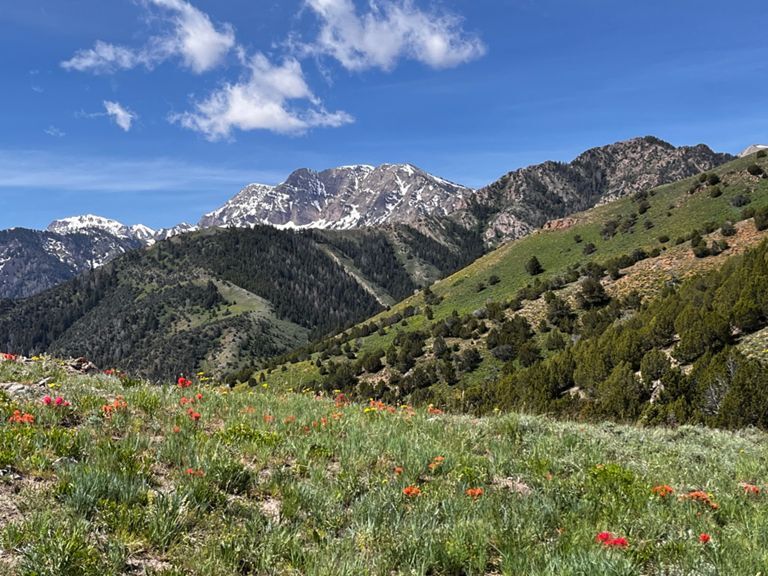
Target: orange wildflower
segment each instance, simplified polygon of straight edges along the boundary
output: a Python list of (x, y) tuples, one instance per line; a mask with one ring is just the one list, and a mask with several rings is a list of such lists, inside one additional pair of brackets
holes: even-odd
[(418, 487), (410, 485), (412, 486), (408, 486), (403, 489), (403, 494), (408, 497), (411, 498), (419, 496), (421, 494), (421, 490)]
[(296, 416), (291, 415), (287, 417), (283, 420), (284, 425), (285, 424), (290, 424), (295, 422), (296, 420)]
[(400, 466), (395, 466), (397, 467), (394, 467), (393, 471), (395, 475), (400, 475), (404, 472), (404, 468)]
[(429, 404), (427, 410), (428, 414), (433, 415), (439, 415), (443, 414), (443, 411), (437, 408), (436, 408), (431, 404)]
[(464, 492), (474, 500), (476, 500), (481, 497), (484, 493), (484, 489), (479, 487), (477, 488), (469, 488)]
[(717, 503), (712, 500), (712, 495), (700, 490), (698, 491), (691, 491), (688, 493), (680, 496), (680, 500), (689, 500), (701, 502), (703, 504), (716, 511), (720, 507)]
[(195, 469), (190, 467), (186, 469), (186, 474), (190, 476), (199, 477), (201, 477), (205, 476), (205, 472), (203, 470), (199, 469)]
[(264, 414), (263, 417), (263, 421), (267, 424), (271, 424), (274, 420), (274, 416), (273, 416), (269, 414)]
[(32, 414), (28, 413), (23, 413), (19, 410), (15, 410), (8, 420), (11, 423), (28, 424), (32, 424), (35, 422), (35, 418)]
[(654, 486), (651, 490), (652, 493), (662, 498), (664, 498), (674, 493), (674, 489), (668, 485), (657, 485), (659, 486)]
[(742, 487), (746, 495), (753, 495), (758, 496), (761, 492), (760, 487), (755, 485), (742, 482), (744, 483), (740, 483), (740, 487)]

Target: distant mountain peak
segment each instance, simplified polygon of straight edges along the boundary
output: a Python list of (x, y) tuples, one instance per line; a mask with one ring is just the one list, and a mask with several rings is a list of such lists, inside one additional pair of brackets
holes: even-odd
[(345, 229), (393, 223), (411, 223), (430, 215), (445, 216), (457, 209), (467, 196), (473, 193), (471, 189), (432, 175), (411, 164), (384, 164), (377, 166), (360, 164), (330, 168), (319, 172), (306, 168), (295, 170), (278, 186), (248, 185), (222, 207), (204, 216), (200, 222), (199, 227), (229, 226), (244, 227), (267, 224), (283, 228), (312, 228)]

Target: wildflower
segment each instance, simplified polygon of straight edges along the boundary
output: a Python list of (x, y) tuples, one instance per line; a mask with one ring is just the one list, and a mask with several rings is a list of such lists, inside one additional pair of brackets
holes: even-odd
[(186, 474), (190, 476), (198, 477), (202, 477), (206, 475), (204, 471), (199, 469), (195, 469), (190, 467), (186, 469)]
[(660, 485), (658, 486), (654, 486), (651, 490), (652, 493), (662, 498), (664, 498), (674, 493), (674, 489), (668, 485)]
[(191, 419), (196, 422), (201, 418), (201, 414), (190, 407), (188, 410), (188, 414)]
[(443, 411), (437, 408), (436, 408), (431, 404), (429, 404), (427, 410), (428, 414), (433, 415), (439, 415), (443, 414)]
[(618, 537), (610, 540), (605, 543), (606, 546), (611, 547), (625, 548), (628, 547), (628, 542), (626, 538), (622, 537)]
[(403, 494), (408, 497), (411, 498), (419, 496), (421, 494), (421, 490), (417, 487), (412, 485), (408, 486), (403, 489)]
[(616, 537), (610, 532), (605, 531), (597, 534), (596, 537), (596, 542), (601, 544), (605, 547), (616, 548), (624, 548), (628, 547), (628, 540), (623, 537)]
[(173, 433), (179, 433), (181, 432), (181, 428), (177, 425), (173, 427)]
[(698, 491), (690, 491), (689, 493), (680, 496), (680, 500), (688, 500), (697, 501), (707, 506), (713, 510), (717, 510), (720, 506), (712, 500), (712, 495), (700, 490)]
[(698, 538), (700, 543), (702, 544), (706, 544), (710, 542), (711, 538), (710, 534), (705, 533), (701, 533)]
[(743, 488), (745, 495), (755, 495), (755, 496), (759, 495), (761, 491), (760, 487), (752, 484), (746, 483), (742, 483), (739, 485)]
[(605, 531), (597, 534), (596, 538), (596, 542), (601, 543), (605, 543), (613, 538), (613, 535), (609, 532)]
[(295, 422), (296, 420), (296, 416), (292, 415), (291, 415), (284, 418), (283, 423), (286, 424), (290, 424)]
[(177, 385), (181, 388), (186, 388), (191, 386), (192, 382), (188, 379), (182, 376), (180, 376), (177, 381)]
[(55, 404), (56, 406), (60, 406), (63, 405), (64, 401), (64, 399), (60, 396), (55, 399)]
[(27, 413), (23, 413), (19, 410), (15, 410), (9, 418), (9, 423), (28, 424), (32, 425), (35, 421), (35, 417), (31, 414)]
[(0, 357), (2, 357), (3, 360), (13, 362), (17, 360), (18, 358), (16, 355), (7, 353), (3, 353)]
[(470, 488), (465, 491), (466, 494), (474, 500), (476, 500), (481, 497), (484, 493), (484, 489), (482, 488)]
[(349, 403), (347, 398), (343, 393), (334, 391), (336, 394), (334, 401), (337, 408), (340, 408), (345, 406)]
[(263, 414), (263, 421), (267, 424), (271, 424), (274, 420), (274, 416), (273, 416), (269, 414), (265, 414), (264, 416)]
[(446, 457), (442, 456), (436, 456), (433, 460), (428, 466), (431, 471), (433, 472), (439, 468), (443, 463)]
[(404, 468), (400, 466), (395, 466), (393, 470), (394, 474), (396, 475), (400, 475), (404, 472)]
[(202, 401), (203, 397), (203, 395), (202, 393), (198, 393), (196, 396), (196, 398), (198, 401)]
[(47, 395), (43, 397), (42, 401), (44, 405), (49, 406), (52, 404), (53, 400), (50, 395)]

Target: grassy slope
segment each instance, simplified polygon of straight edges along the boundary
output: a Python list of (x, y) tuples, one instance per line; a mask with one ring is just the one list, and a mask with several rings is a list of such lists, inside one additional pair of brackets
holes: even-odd
[[(683, 250), (690, 252), (690, 246), (672, 248), (675, 239), (690, 233), (695, 227), (701, 230), (705, 222), (721, 224), (727, 220), (737, 221), (743, 208), (734, 207), (730, 201), (738, 194), (748, 194), (752, 201), (749, 206), (758, 208), (768, 204), (768, 180), (751, 177), (746, 172), (746, 166), (756, 162), (768, 171), (768, 158), (758, 159), (754, 155), (725, 164), (711, 171), (722, 178), (722, 196), (713, 199), (705, 186), (694, 194), (687, 194), (698, 177), (691, 178), (657, 188), (649, 198), (651, 208), (639, 217), (632, 233), (618, 233), (610, 239), (601, 238), (601, 230), (605, 222), (637, 212), (637, 204), (629, 197), (572, 216), (575, 223), (567, 229), (542, 230), (521, 240), (508, 243), (456, 273), (433, 284), (432, 291), (444, 299), (439, 305), (433, 306), (434, 320), (428, 321), (422, 314), (409, 318), (407, 327), (396, 327), (383, 337), (375, 333), (363, 340), (361, 351), (389, 347), (398, 330), (418, 330), (428, 328), (432, 322), (449, 316), (454, 309), (462, 315), (481, 308), (489, 301), (505, 301), (533, 280), (525, 269), (526, 261), (535, 254), (546, 270), (538, 278), (543, 280), (562, 274), (568, 267), (590, 261), (603, 262), (642, 247), (647, 251), (657, 248), (672, 252)], [(273, 380), (283, 385), (298, 386), (321, 378), (311, 361), (285, 365), (272, 375)], [(501, 365), (481, 346), (484, 362), (477, 371), (464, 378), (464, 384), (496, 378)], [(408, 306), (424, 306), (423, 297), (416, 294), (370, 320), (377, 321)], [(700, 260), (698, 265), (687, 267), (694, 271), (699, 266), (724, 261), (733, 251), (726, 251), (716, 259)], [(478, 292), (477, 285), (495, 274), (501, 279), (499, 283)], [(583, 255), (583, 245), (593, 242), (598, 250), (590, 256)], [(663, 283), (673, 271), (667, 270), (655, 277), (656, 282)], [(647, 230), (642, 223), (649, 219), (655, 226)], [(665, 234), (671, 241), (663, 245), (658, 239)], [(576, 234), (582, 237), (581, 244), (574, 241)], [(763, 235), (752, 236), (754, 241), (759, 241)]]
[[(68, 376), (55, 361), (41, 360), (27, 364), (0, 361), (0, 381), (31, 381), (53, 376), (52, 396), (61, 395), (73, 404), (69, 409), (42, 405), (40, 390), (26, 402), (0, 400), (0, 469), (10, 472), (0, 476), (0, 572), (12, 576), (82, 576), (139, 573), (172, 575), (291, 574), (319, 575), (396, 574), (634, 575), (639, 574), (758, 574), (768, 562), (768, 495), (747, 495), (739, 482), (760, 483), (768, 476), (768, 435), (753, 431), (730, 433), (687, 427), (671, 430), (561, 423), (538, 417), (507, 415), (477, 419), (397, 410), (395, 414), (354, 405), (338, 407), (330, 400), (264, 389), (231, 390), (197, 384), (185, 390), (136, 384), (126, 388), (116, 378)], [(629, 539), (627, 549), (608, 549), (595, 542), (596, 534), (606, 530)], [(692, 489), (708, 491), (719, 509), (679, 497)], [(15, 408), (35, 416), (34, 424), (14, 424), (7, 421)], [(192, 407), (202, 416), (194, 423), (179, 398), (203, 395)], [(104, 418), (102, 407), (123, 396), (127, 406)], [(669, 483), (676, 493), (663, 499), (651, 493), (652, 486)], [(411, 484), (422, 494), (409, 499), (402, 491)], [(485, 493), (474, 501), (465, 490), (480, 487)], [(701, 532), (713, 538), (706, 546), (697, 541)], [(445, 461), (430, 469), (438, 455)]]

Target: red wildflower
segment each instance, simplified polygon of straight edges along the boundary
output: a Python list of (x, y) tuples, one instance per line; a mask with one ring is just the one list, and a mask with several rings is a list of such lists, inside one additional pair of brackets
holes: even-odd
[(187, 468), (186, 470), (186, 474), (191, 476), (198, 477), (202, 477), (206, 474), (203, 470), (191, 468)]
[(175, 433), (179, 433), (181, 432), (181, 428), (178, 426), (174, 426), (173, 431)]
[(196, 398), (198, 401), (202, 401), (203, 397), (203, 395), (202, 393), (198, 393), (196, 396)]
[(468, 488), (465, 493), (469, 496), (474, 500), (476, 500), (481, 497), (484, 493), (484, 489), (482, 488)]
[(710, 542), (711, 538), (710, 534), (705, 533), (701, 533), (699, 537), (699, 542), (702, 544), (706, 544)]
[(652, 493), (662, 498), (664, 498), (674, 493), (674, 489), (668, 485), (658, 485), (660, 486), (655, 486), (651, 489)]
[(43, 404), (47, 405), (48, 406), (52, 404), (53, 400), (50, 396), (46, 395), (47, 396), (44, 396), (42, 400)]
[(181, 388), (186, 388), (191, 386), (192, 382), (188, 379), (182, 376), (180, 376), (177, 381), (177, 385)]
[(610, 532), (605, 531), (597, 534), (596, 537), (596, 541), (606, 547), (624, 548), (628, 547), (628, 540), (623, 537), (616, 537)]
[(604, 531), (597, 534), (596, 538), (596, 542), (601, 543), (605, 543), (613, 539), (613, 535), (609, 532)]
[(17, 356), (13, 354), (5, 353), (4, 352), (1, 356), (3, 360), (8, 361), (15, 361), (17, 360)]
[(628, 547), (628, 542), (626, 538), (622, 537), (618, 537), (610, 540), (605, 543), (606, 546), (611, 547), (615, 547), (624, 548)]
[(412, 486), (408, 486), (403, 489), (403, 494), (408, 497), (411, 498), (419, 496), (421, 494), (421, 490), (418, 487), (410, 485)]
[(197, 412), (191, 408), (188, 409), (188, 414), (191, 419), (196, 422), (201, 418), (201, 413)]
[(395, 466), (397, 467), (394, 467), (393, 471), (395, 475), (400, 475), (404, 472), (404, 468), (400, 466)]

